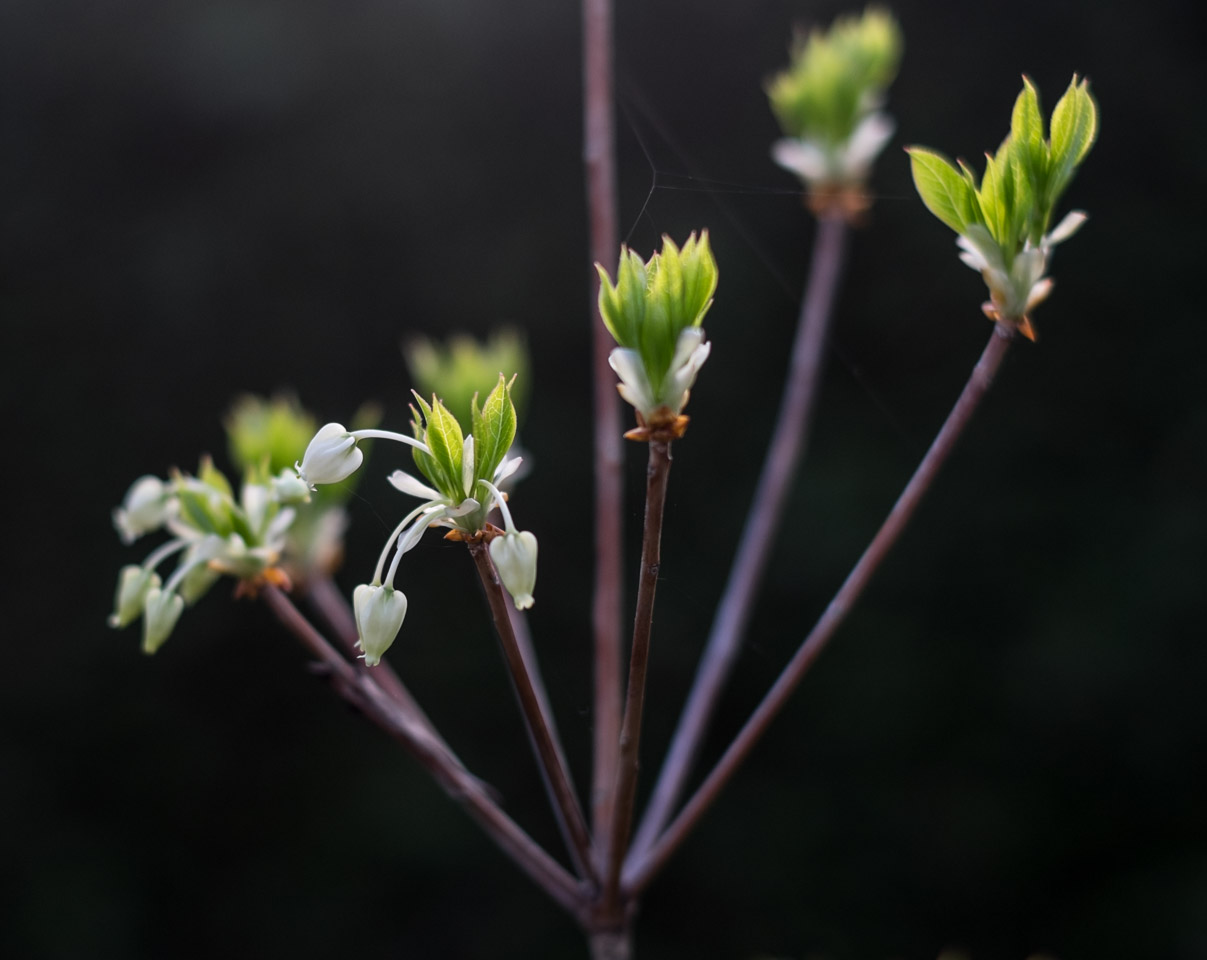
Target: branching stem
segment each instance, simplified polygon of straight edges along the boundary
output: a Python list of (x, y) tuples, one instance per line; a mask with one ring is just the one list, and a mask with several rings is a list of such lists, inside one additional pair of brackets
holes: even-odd
[(268, 586), (263, 592), (266, 603), (277, 618), (319, 662), (330, 677), (337, 692), (403, 745), (437, 781), (448, 796), (463, 806), (505, 853), (540, 887), (557, 903), (573, 915), (580, 916), (584, 895), (574, 878), (520, 828), (496, 803), (483, 783), (467, 771), (427, 729), (387, 696), (370, 676), (360, 672), (339, 654), (279, 588)]
[(990, 386), (1011, 341), (1013, 330), (998, 324), (957, 401), (926, 454), (881, 527), (801, 646), (714, 768), (668, 828), (647, 851), (634, 851), (624, 866), (623, 894), (630, 897), (638, 896), (692, 830), (777, 715), (868, 584), (870, 579), (902, 532)]
[(787, 381), (759, 480), (727, 584), (717, 609), (706, 647), (657, 781), (633, 843), (634, 852), (648, 850), (671, 817), (708, 730), (722, 691), (732, 670), (775, 537), (791, 483), (806, 446), (836, 289), (842, 272), (848, 229), (846, 220), (836, 211), (820, 217)]
[(540, 699), (526, 667), (524, 655), (517, 641), (508, 611), (508, 599), (500, 582), (485, 541), (477, 540), (469, 543), (469, 549), (484, 589), (493, 620), (534, 750), (559, 825), (571, 856), (580, 875), (594, 886), (598, 886), (597, 875), (591, 854), (591, 838), (561, 750), (554, 738)]

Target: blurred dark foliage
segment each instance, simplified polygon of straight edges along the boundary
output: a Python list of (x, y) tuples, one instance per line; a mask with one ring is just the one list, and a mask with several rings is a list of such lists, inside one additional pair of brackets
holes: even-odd
[[(143, 555), (118, 543), (107, 516), (133, 478), (224, 451), (220, 417), (237, 393), (292, 387), (321, 419), (344, 419), (367, 398), (404, 423), (408, 384), (397, 346), (405, 335), (521, 325), (536, 353), (532, 408), (523, 438), (535, 466), (516, 503), (541, 540), (543, 568), (532, 622), (579, 784), (587, 780), (589, 736), (588, 263), (580, 158), (579, 14), (575, 3), (17, 0), (0, 5), (0, 381), (7, 429), (6, 665), (0, 675), (0, 949), (8, 957), (583, 957), (579, 935), (402, 754), (307, 673), (305, 657), (258, 606), (214, 591), (154, 659), (104, 624), (118, 567)], [(1041, 342), (1017, 345), (983, 411), (887, 567), (765, 743), (648, 897), (639, 922), (639, 957), (929, 958), (954, 945), (981, 959), (1207, 956), (1207, 853), (1201, 780), (1207, 725), (1203, 592), (1207, 564), (1207, 336), (1197, 293), (1204, 191), (1203, 56), (1188, 2), (963, 4), (895, 2), (908, 47), (889, 105), (901, 132), (877, 169), (874, 219), (854, 244), (813, 445), (710, 757), (761, 694), (870, 535), (950, 405), (989, 332), (980, 281), (957, 261), (951, 235), (916, 200), (900, 145), (916, 141), (973, 159), (999, 142), (1022, 71), (1036, 79), (1049, 109), (1075, 70), (1089, 76), (1102, 110), (1102, 136), (1066, 199), (1093, 218), (1055, 260), (1056, 292), (1036, 316)], [(716, 346), (692, 400), (693, 427), (676, 450), (652, 673), (645, 769), (652, 775), (689, 680), (770, 425), (812, 234), (792, 181), (767, 160), (775, 129), (760, 83), (783, 63), (793, 22), (829, 22), (835, 3), (620, 2), (617, 30), (624, 231), (637, 250), (708, 225), (722, 274), (708, 329)], [(433, 540), (402, 565), (412, 612), (391, 658), (462, 755), (541, 841), (557, 843), (465, 555)], [(343, 587), (360, 582), (402, 506), (376, 458), (356, 501)], [(632, 447), (631, 531), (640, 523), (641, 451)]]

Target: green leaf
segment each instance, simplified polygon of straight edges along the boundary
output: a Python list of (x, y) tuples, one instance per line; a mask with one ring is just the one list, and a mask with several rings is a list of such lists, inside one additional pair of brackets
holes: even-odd
[(920, 147), (911, 147), (907, 149), (911, 160), (911, 169), (916, 189), (927, 208), (944, 223), (958, 233), (963, 233), (967, 225), (973, 202), (971, 196), (973, 188), (970, 183), (946, 158), (936, 152)]
[(1088, 81), (1082, 80), (1079, 84), (1075, 74), (1069, 88), (1053, 110), (1051, 138), (1053, 157), (1059, 162), (1067, 162), (1074, 166), (1080, 163), (1092, 145), (1097, 133), (1097, 115), (1096, 106), (1088, 91)]
[(222, 472), (213, 465), (212, 458), (208, 455), (203, 455), (200, 461), (198, 473), (198, 480), (217, 491), (229, 500), (233, 500), (233, 491), (229, 481)]
[(432, 405), (427, 404), (419, 394), (412, 392), (422, 409), (424, 421), (423, 440), (431, 451), (430, 457), (418, 449), (414, 449), (414, 459), (421, 470), (438, 490), (449, 499), (461, 501), (461, 464), (463, 435), (456, 419), (434, 395)]
[(682, 278), (678, 262), (678, 249), (668, 237), (664, 237), (663, 253), (654, 255), (647, 267), (648, 291), (645, 320), (639, 331), (638, 350), (650, 383), (656, 394), (669, 368), (680, 326), (677, 322), (679, 306), (676, 287), (681, 291)]
[(986, 153), (986, 166), (978, 196), (986, 226), (990, 233), (999, 244), (1002, 242), (1002, 228), (1005, 212), (1001, 193), (1000, 174), (994, 157)]
[(226, 502), (218, 497), (208, 496), (195, 488), (182, 485), (177, 491), (177, 497), (181, 507), (181, 514), (184, 521), (203, 533), (214, 533), (226, 538), (233, 530), (232, 516)]
[(1085, 157), (1097, 136), (1098, 124), (1096, 104), (1088, 91), (1087, 81), (1080, 81), (1075, 74), (1069, 87), (1054, 109), (1051, 122), (1050, 176), (1046, 191), (1047, 208), (1051, 209), (1071, 179), (1076, 167)]
[(498, 383), (487, 398), (482, 410), (478, 412), (474, 403), (475, 478), (492, 480), (495, 471), (509, 450), (514, 439), (516, 428), (516, 413), (510, 397), (510, 384), (500, 372)]
[(441, 488), (441, 492), (459, 501), (463, 495), (462, 480), (462, 462), (464, 435), (456, 418), (438, 398), (434, 396), (427, 419), (426, 430), (426, 442), (433, 456), (449, 479), (449, 485)]
[(699, 326), (712, 303), (712, 298), (717, 286), (718, 274), (715, 260), (709, 247), (708, 231), (704, 229), (697, 240), (696, 234), (690, 235), (682, 250), (682, 259), (685, 282), (685, 316), (693, 326)]
[(1024, 87), (1016, 100), (1011, 120), (1011, 137), (1020, 150), (1021, 157), (1028, 167), (1028, 172), (1034, 169), (1034, 164), (1043, 154), (1043, 119), (1036, 90), (1028, 77), (1023, 76)]

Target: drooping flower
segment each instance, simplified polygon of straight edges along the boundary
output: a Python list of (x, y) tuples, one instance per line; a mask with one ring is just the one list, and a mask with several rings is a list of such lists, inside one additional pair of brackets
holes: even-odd
[(388, 585), (375, 584), (371, 585), (363, 584), (355, 589), (353, 595), (354, 614), (358, 632), (358, 645), (363, 651), (362, 656), (367, 666), (375, 666), (395, 640), (400, 630), (407, 611), (407, 598), (402, 592)]

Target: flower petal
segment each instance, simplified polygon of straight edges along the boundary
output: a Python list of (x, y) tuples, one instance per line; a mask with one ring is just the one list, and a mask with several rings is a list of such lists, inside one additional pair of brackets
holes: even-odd
[(437, 491), (411, 475), (401, 470), (395, 470), (387, 479), (390, 484), (403, 493), (426, 500), (439, 500), (442, 495)]

